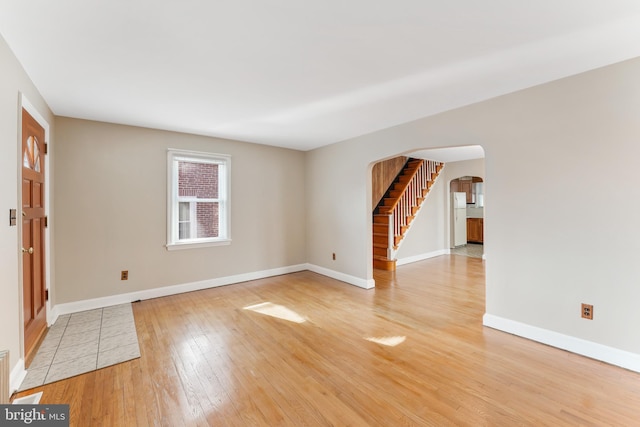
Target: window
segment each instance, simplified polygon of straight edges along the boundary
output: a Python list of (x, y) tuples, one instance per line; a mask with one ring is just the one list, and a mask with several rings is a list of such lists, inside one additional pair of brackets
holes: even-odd
[(230, 156), (226, 155), (203, 153), (169, 149), (168, 155), (168, 207), (167, 246), (168, 250), (226, 244), (230, 244), (229, 223), (229, 194)]

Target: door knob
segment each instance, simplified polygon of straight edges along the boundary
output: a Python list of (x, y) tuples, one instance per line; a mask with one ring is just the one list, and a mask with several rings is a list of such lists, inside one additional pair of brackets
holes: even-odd
[(29, 254), (33, 254), (34, 250), (33, 247), (31, 247), (28, 249), (22, 248), (22, 253), (26, 253), (28, 252)]

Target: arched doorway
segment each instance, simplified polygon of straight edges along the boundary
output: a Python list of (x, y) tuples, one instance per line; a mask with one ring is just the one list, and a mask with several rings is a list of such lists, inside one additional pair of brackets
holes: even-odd
[[(417, 158), (435, 160), (446, 164), (436, 184), (429, 195), (429, 199), (411, 224), (413, 228), (402, 242), (402, 246), (397, 253), (397, 266), (441, 255), (449, 254), (451, 250), (451, 213), (450, 184), (453, 179), (465, 177), (478, 177), (484, 184), (484, 150), (479, 146), (464, 146), (421, 150), (402, 153), (395, 157), (383, 159), (370, 165), (371, 183), (371, 209), (375, 208), (380, 198), (387, 189), (389, 183), (398, 172), (401, 165), (409, 158)], [(374, 237), (372, 243), (374, 258), (377, 251)], [(375, 236), (375, 228), (381, 226), (372, 221)]]
[(451, 203), (451, 237), (450, 241), (451, 253), (474, 257), (482, 257), (484, 250), (484, 196), (485, 184), (483, 178), (476, 176), (461, 176), (451, 180), (449, 184)]

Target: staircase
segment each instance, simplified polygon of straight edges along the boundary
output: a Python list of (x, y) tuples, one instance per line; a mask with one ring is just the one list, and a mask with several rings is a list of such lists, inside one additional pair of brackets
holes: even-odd
[(396, 262), (395, 255), (412, 222), (429, 192), (444, 164), (430, 160), (424, 160), (410, 158), (407, 162), (378, 205), (374, 210), (373, 217), (373, 268), (391, 271), (396, 270)]

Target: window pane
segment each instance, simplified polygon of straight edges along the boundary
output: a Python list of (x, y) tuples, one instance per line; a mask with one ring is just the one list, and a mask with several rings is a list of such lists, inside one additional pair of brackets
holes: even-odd
[(215, 199), (219, 197), (218, 192), (218, 164), (178, 161), (178, 185), (179, 197), (193, 197), (200, 198)]
[(37, 138), (34, 137), (34, 155), (33, 153), (34, 159), (34, 169), (36, 172), (40, 172), (40, 156), (39, 147), (38, 143)]
[(190, 238), (190, 223), (188, 222), (183, 222), (179, 223), (179, 234), (178, 238), (181, 240)]
[(179, 205), (179, 219), (178, 217), (179, 222), (184, 221), (189, 221), (190, 219), (190, 203), (188, 202), (180, 202)]
[(197, 238), (204, 238), (219, 237), (219, 202), (196, 202), (197, 233)]

